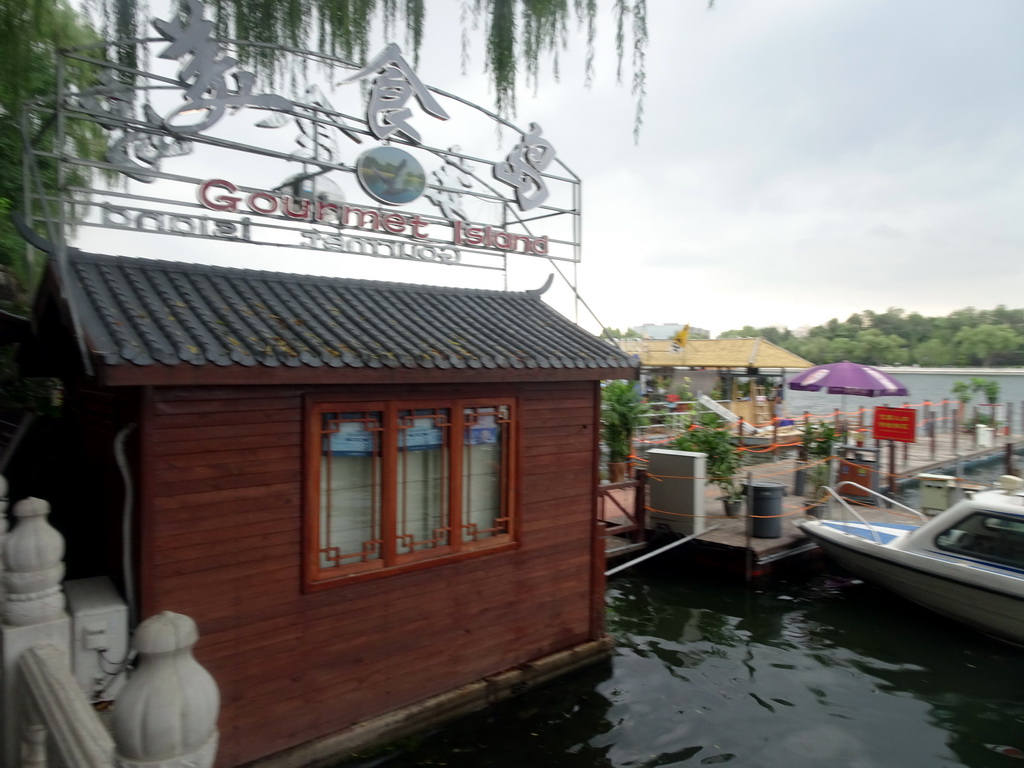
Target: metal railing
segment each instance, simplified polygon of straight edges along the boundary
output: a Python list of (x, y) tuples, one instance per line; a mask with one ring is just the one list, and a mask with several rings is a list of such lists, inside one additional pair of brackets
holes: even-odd
[(842, 487), (853, 489), (860, 494), (874, 497), (889, 507), (897, 507), (920, 519), (922, 523), (927, 522), (928, 518), (924, 514), (871, 489), (851, 481), (842, 481), (834, 487), (826, 486), (822, 488), (859, 522), (868, 529), (876, 543), (882, 543), (882, 539), (875, 527), (875, 523), (870, 522), (857, 511), (839, 492)]

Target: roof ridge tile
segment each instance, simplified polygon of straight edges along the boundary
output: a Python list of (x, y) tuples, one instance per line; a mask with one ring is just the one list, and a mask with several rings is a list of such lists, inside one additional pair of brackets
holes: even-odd
[(630, 356), (580, 328), (543, 302), (538, 293), (469, 289), (307, 275), (74, 252), (69, 251), (87, 344), (106, 364), (293, 367), (467, 369), (624, 369), (638, 366)]

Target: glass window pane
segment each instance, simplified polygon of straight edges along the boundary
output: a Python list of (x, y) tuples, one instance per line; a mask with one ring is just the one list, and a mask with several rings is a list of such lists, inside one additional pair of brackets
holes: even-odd
[(396, 490), (396, 553), (405, 554), (449, 545), (450, 539), (449, 497), (449, 450), (450, 410), (442, 409), (401, 410), (398, 416), (398, 476)]
[(936, 543), (941, 549), (975, 557), (992, 562), (1018, 567), (1024, 566), (1024, 529), (1019, 522), (996, 516), (979, 513), (970, 516), (960, 521), (957, 526), (942, 533), (936, 539)]
[(462, 523), (464, 541), (477, 541), (508, 532), (507, 512), (502, 504), (505, 497), (508, 427), (508, 407), (472, 407), (465, 409), (463, 434)]
[(328, 568), (376, 560), (381, 557), (381, 434), (382, 414), (378, 412), (356, 412), (352, 413), (323, 413), (321, 425), (322, 440), (320, 478), (320, 531), (319, 540), (320, 568)]

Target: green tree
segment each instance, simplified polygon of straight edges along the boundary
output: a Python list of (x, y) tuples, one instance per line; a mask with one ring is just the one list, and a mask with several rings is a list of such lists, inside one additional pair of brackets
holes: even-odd
[(968, 307), (954, 311), (947, 316), (948, 327), (954, 334), (963, 328), (970, 327), (980, 324), (977, 310), (972, 307)]
[(763, 338), (773, 344), (779, 345), (783, 345), (793, 340), (793, 336), (789, 329), (784, 327), (772, 326), (757, 328), (748, 325), (740, 329), (730, 330), (718, 335), (718, 339), (739, 338)]
[(844, 360), (850, 360), (857, 357), (855, 352), (856, 348), (856, 344), (853, 340), (843, 337), (839, 337), (829, 341), (826, 350), (826, 358), (821, 362), (832, 362)]
[(913, 348), (912, 361), (924, 366), (949, 366), (954, 364), (954, 354), (949, 344), (937, 338), (933, 338), (922, 342)]
[(807, 338), (794, 340), (791, 344), (788, 344), (786, 348), (813, 363), (818, 364), (829, 362), (828, 349), (830, 343), (828, 339), (823, 336), (815, 336), (809, 335)]
[(933, 322), (928, 318), (924, 317), (918, 313), (914, 312), (906, 317), (903, 326), (903, 330), (899, 335), (906, 339), (911, 348), (915, 347), (928, 341), (933, 338)]
[(877, 330), (884, 335), (902, 335), (906, 324), (903, 309), (890, 307), (885, 313), (872, 315), (871, 328)]
[[(56, 89), (55, 53), (60, 49), (79, 46), (96, 41), (95, 33), (84, 22), (83, 18), (64, 1), (19, 3), (13, 0), (0, 0), (0, 112), (0, 225), (0, 265), (5, 271), (3, 282), (9, 288), (0, 297), (0, 308), (21, 313), (26, 309), (39, 274), (38, 264), (28, 258), (25, 241), (17, 234), (9, 217), (9, 211), (20, 209), (23, 192), (23, 142), (18, 118), (23, 101), (31, 96), (52, 95)], [(66, 140), (75, 145), (75, 152), (87, 156), (100, 156), (101, 128), (77, 120), (69, 128)], [(58, 187), (54, 162), (43, 157), (38, 170), (44, 189), (53, 192)], [(72, 84), (84, 82), (92, 75), (86, 65), (71, 65), (64, 74)], [(37, 131), (43, 149), (51, 153), (58, 150), (52, 143), (52, 132)], [(87, 181), (81, 171), (68, 181), (79, 186)]]
[(642, 400), (637, 382), (621, 380), (607, 381), (602, 390), (602, 437), (608, 451), (608, 463), (621, 463), (628, 460), (632, 449), (632, 440), (638, 428), (648, 423), (649, 406)]
[(731, 433), (723, 421), (713, 413), (704, 413), (692, 428), (678, 437), (673, 443), (673, 448), (677, 450), (703, 453), (707, 455), (706, 472), (710, 482), (718, 486), (726, 499), (741, 499), (743, 494), (742, 487), (735, 478), (742, 465), (742, 457), (738, 448), (733, 441)]
[(993, 366), (999, 356), (1017, 351), (1021, 346), (1022, 337), (1009, 327), (987, 324), (962, 328), (954, 337), (953, 342), (961, 360), (966, 364), (979, 364), (985, 366)]
[(905, 352), (906, 343), (901, 337), (891, 334), (885, 334), (880, 329), (872, 327), (861, 331), (855, 339), (854, 358), (859, 362), (870, 365), (890, 365), (906, 359)]
[(717, 339), (751, 338), (754, 338), (760, 335), (759, 330), (749, 325), (747, 325), (740, 329), (735, 329), (726, 331), (718, 335)]
[[(834, 318), (809, 330), (805, 338), (797, 339), (788, 334), (780, 344), (787, 349), (817, 364), (846, 359), (859, 363), (884, 365), (906, 363), (934, 366), (973, 365), (999, 366), (1024, 365), (1024, 310), (1008, 308), (1002, 305), (990, 310), (980, 310), (970, 307), (957, 310), (944, 317), (925, 317), (917, 313), (906, 314), (901, 308), (890, 308), (883, 314), (869, 311), (853, 314), (845, 322)], [(743, 335), (752, 328), (748, 326), (741, 331), (722, 335)]]
[(610, 339), (623, 339), (640, 338), (640, 333), (630, 327), (625, 331), (612, 327), (604, 327), (600, 336)]
[(999, 305), (989, 312), (989, 322), (996, 325), (1001, 325), (1011, 328), (1019, 333), (1024, 333), (1024, 310), (1020, 309), (1010, 310), (1003, 305)]

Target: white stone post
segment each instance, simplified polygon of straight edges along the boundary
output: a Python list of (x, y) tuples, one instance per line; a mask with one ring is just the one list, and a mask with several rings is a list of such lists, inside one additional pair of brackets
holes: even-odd
[(210, 673), (197, 662), (191, 651), (199, 635), (195, 622), (187, 616), (165, 611), (141, 622), (132, 643), (138, 652), (136, 667), (119, 695), (113, 718), (118, 768), (209, 768), (214, 762), (218, 744), (217, 722), (220, 702), (218, 687)]
[(47, 519), (50, 507), (48, 503), (40, 499), (30, 497), (15, 504), (14, 513), (18, 524), (4, 542), (5, 565), (4, 582), (7, 594), (3, 612), (3, 624), (11, 626), (27, 626), (41, 624), (64, 616), (65, 600), (61, 584), (64, 574), (63, 558), (65, 549), (63, 536), (50, 525)]
[(19, 752), (19, 729), (25, 724), (24, 697), (18, 696), (16, 668), (19, 657), (30, 648), (43, 643), (49, 643), (69, 654), (71, 638), (70, 620), (64, 609), (65, 602), (61, 584), (64, 573), (64, 539), (48, 522), (49, 504), (41, 499), (29, 498), (14, 504), (15, 526), (3, 543), (4, 571), (2, 577), (7, 599), (3, 605), (0, 637), (2, 656), (2, 750), (0, 758), (5, 766), (16, 766)]

